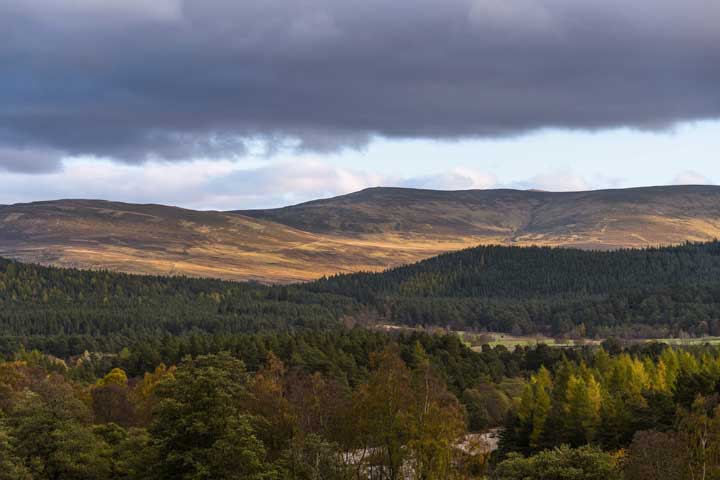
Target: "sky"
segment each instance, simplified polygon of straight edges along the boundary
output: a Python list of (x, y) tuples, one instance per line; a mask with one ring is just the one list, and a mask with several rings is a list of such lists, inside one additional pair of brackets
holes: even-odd
[(380, 186), (450, 189), (491, 188), (531, 188), (558, 191), (674, 184), (708, 184), (720, 182), (720, 5), (716, 0), (638, 0), (634, 2), (579, 0), (228, 0), (2, 0), (0, 12), (0, 204), (63, 198), (96, 198), (220, 210), (274, 207)]

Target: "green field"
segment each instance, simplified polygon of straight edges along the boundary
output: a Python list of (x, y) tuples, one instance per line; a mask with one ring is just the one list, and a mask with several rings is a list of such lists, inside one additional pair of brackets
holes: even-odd
[(645, 342), (657, 342), (675, 346), (693, 346), (709, 344), (712, 345), (720, 345), (720, 337), (714, 336), (706, 336), (708, 337), (688, 338), (668, 338), (645, 340)]
[(473, 349), (478, 350), (482, 348), (482, 345), (499, 346), (501, 345), (511, 350), (519, 346), (534, 346), (540, 344), (545, 344), (549, 346), (567, 348), (588, 345), (598, 345), (602, 340), (588, 339), (557, 339), (542, 335), (514, 335), (497, 332), (476, 333), (474, 332), (456, 332), (463, 340), (467, 344)]
[[(567, 348), (589, 345), (599, 345), (603, 339), (558, 339), (542, 335), (519, 336), (495, 332), (480, 333), (470, 332), (455, 332), (462, 338), (465, 343), (475, 350), (480, 350), (483, 345), (497, 346), (501, 345), (511, 350), (519, 346), (534, 346), (540, 344), (545, 344), (552, 347)], [(662, 343), (673, 346), (683, 346), (720, 345), (720, 335), (694, 338), (666, 338), (631, 340), (627, 342), (632, 343), (649, 343), (653, 342)]]

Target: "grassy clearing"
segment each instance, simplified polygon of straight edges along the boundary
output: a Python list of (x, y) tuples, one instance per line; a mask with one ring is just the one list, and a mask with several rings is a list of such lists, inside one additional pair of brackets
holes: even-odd
[[(544, 344), (552, 347), (563, 348), (568, 348), (589, 345), (599, 345), (603, 339), (557, 339), (541, 335), (523, 336), (517, 336), (495, 332), (482, 333), (482, 334), (471, 332), (457, 332), (466, 344), (475, 350), (480, 350), (483, 345), (497, 346), (502, 345), (511, 350), (519, 346), (535, 346), (539, 344)], [(662, 343), (673, 346), (700, 346), (708, 344), (715, 346), (720, 346), (720, 336), (706, 336), (708, 337), (690, 338), (669, 338), (647, 339), (636, 340), (635, 343), (649, 343), (653, 342)]]
[[(586, 338), (576, 339), (558, 339), (543, 335), (515, 335), (498, 332), (486, 332), (450, 331), (438, 327), (435, 332), (458, 335), (467, 346), (476, 351), (480, 351), (485, 344), (493, 347), (501, 345), (512, 351), (518, 346), (533, 347), (542, 344), (558, 348), (569, 348), (587, 346), (599, 346), (604, 339), (590, 339)], [(629, 343), (663, 343), (673, 346), (698, 346), (707, 345), (720, 346), (720, 336), (707, 336), (695, 338), (657, 338), (630, 340), (624, 342)], [(409, 331), (422, 330), (416, 328), (389, 324), (384, 324), (377, 327), (385, 331)]]
[(480, 350), (483, 345), (496, 346), (501, 345), (511, 350), (519, 346), (535, 346), (539, 344), (545, 344), (552, 347), (565, 348), (587, 345), (598, 345), (602, 340), (580, 339), (576, 340), (568, 339), (557, 339), (542, 335), (519, 336), (497, 332), (478, 333), (472, 332), (456, 332), (463, 340), (468, 345), (475, 350)]
[(654, 342), (663, 343), (674, 346), (696, 346), (708, 344), (713, 345), (720, 345), (720, 337), (714, 336), (715, 337), (707, 336), (709, 337), (689, 338), (670, 338), (654, 339), (644, 340), (644, 342)]

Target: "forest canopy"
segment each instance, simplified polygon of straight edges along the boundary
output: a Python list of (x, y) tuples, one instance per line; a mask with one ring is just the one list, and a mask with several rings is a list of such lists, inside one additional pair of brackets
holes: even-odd
[(33, 346), (54, 342), (57, 354), (80, 353), (93, 343), (109, 347), (133, 340), (195, 334), (226, 335), (273, 331), (332, 330), (350, 324), (391, 324), (419, 327), (441, 326), (456, 330), (490, 331), (595, 337), (620, 336), (650, 337), (720, 335), (720, 242), (671, 247), (601, 252), (556, 248), (479, 247), (436, 257), (416, 264), (379, 273), (362, 273), (325, 278), (312, 283), (274, 286), (180, 277), (158, 277), (43, 267), (0, 259), (0, 326), (3, 336), (0, 352), (13, 353), (21, 342)]

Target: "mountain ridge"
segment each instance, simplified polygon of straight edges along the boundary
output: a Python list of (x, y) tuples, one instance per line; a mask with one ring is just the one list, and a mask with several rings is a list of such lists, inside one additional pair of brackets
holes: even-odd
[[(414, 216), (423, 215), (422, 220), (433, 218), (435, 207), (440, 207), (435, 218), (434, 228), (454, 221), (455, 227), (465, 222), (465, 233), (487, 233), (483, 227), (491, 227), (489, 231), (513, 231), (515, 239), (522, 239), (517, 234), (541, 233), (562, 227), (573, 227), (576, 223), (570, 212), (581, 220), (584, 214), (623, 214), (626, 207), (633, 207), (636, 213), (647, 215), (666, 215), (664, 211), (652, 210), (653, 206), (673, 210), (667, 218), (694, 218), (686, 212), (688, 207), (697, 207), (697, 200), (703, 200), (703, 215), (715, 222), (720, 216), (720, 187), (708, 186), (671, 186), (667, 187), (641, 187), (629, 189), (611, 189), (581, 192), (542, 192), (508, 189), (444, 191), (395, 188), (373, 188), (329, 199), (318, 200), (276, 209), (235, 211), (256, 218), (267, 219), (317, 233), (348, 231), (356, 233), (374, 233), (373, 227), (379, 224), (390, 227), (393, 206), (400, 205), (404, 212), (403, 223), (396, 223), (394, 231), (423, 231), (422, 221), (407, 225)], [(606, 246), (628, 246), (627, 239), (607, 242)], [(594, 218), (595, 223), (615, 221), (611, 218)], [(605, 210), (591, 209), (593, 205), (605, 205)], [(661, 197), (668, 195), (672, 197), (670, 204)], [(362, 222), (353, 222), (352, 216), (359, 216)], [(692, 196), (694, 201), (688, 205), (686, 196)], [(558, 221), (551, 221), (560, 214), (564, 214)], [(671, 239), (666, 243), (676, 243), (678, 239)], [(593, 242), (603, 247), (603, 241)], [(576, 202), (584, 202), (579, 208)], [(653, 242), (638, 242), (645, 245)], [(467, 221), (476, 222), (472, 226)]]
[(132, 273), (173, 274), (275, 283), (303, 281), (337, 273), (380, 270), (421, 260), (441, 253), (479, 245), (547, 245), (599, 250), (678, 244), (687, 241), (707, 241), (720, 237), (720, 186), (695, 186), (644, 187), (576, 192), (543, 192), (511, 189), (447, 191), (385, 187), (370, 188), (345, 195), (273, 209), (218, 211), (201, 211), (152, 203), (139, 204), (88, 199), (67, 199), (0, 206), (0, 255), (29, 262), (84, 268), (101, 268)]

